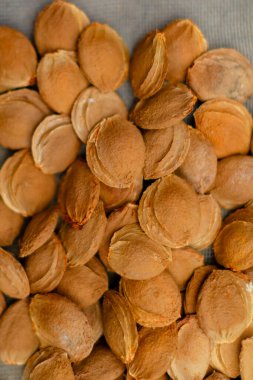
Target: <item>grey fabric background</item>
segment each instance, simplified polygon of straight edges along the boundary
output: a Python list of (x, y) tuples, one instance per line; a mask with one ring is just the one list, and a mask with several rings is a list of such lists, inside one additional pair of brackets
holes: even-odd
[[(253, 0), (138, 0), (73, 0), (74, 3), (86, 11), (91, 20), (108, 23), (118, 31), (124, 38), (130, 50), (143, 35), (153, 29), (162, 27), (170, 21), (176, 18), (191, 18), (199, 25), (209, 42), (209, 48), (226, 47), (236, 48), (253, 62)], [(0, 24), (7, 25), (18, 29), (25, 33), (28, 37), (32, 38), (33, 25), (36, 13), (50, 1), (44, 0), (0, 0)], [(21, 380), (22, 368), (0, 365), (0, 380)], [(119, 91), (130, 108), (133, 98), (129, 85), (125, 84)], [(8, 152), (0, 148), (0, 165), (8, 154)], [(249, 108), (253, 113), (253, 100), (246, 102)], [(206, 251), (207, 260), (210, 259), (211, 251)]]

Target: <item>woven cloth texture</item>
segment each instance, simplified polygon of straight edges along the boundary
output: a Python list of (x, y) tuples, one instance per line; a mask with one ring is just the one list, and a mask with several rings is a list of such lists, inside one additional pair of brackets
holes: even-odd
[[(253, 62), (253, 25), (252, 21), (253, 9), (253, 0), (247, 0), (124, 0), (73, 0), (72, 2), (82, 8), (93, 21), (108, 23), (120, 33), (131, 51), (138, 40), (151, 30), (162, 27), (175, 18), (190, 18), (199, 25), (209, 43), (209, 48), (228, 47), (237, 49)], [(45, 0), (0, 0), (0, 24), (7, 25), (18, 29), (25, 33), (31, 39), (33, 35), (33, 25), (36, 14), (49, 1)], [(22, 380), (22, 367), (8, 366), (0, 364), (0, 380)], [(118, 91), (130, 108), (133, 98), (128, 82)], [(0, 165), (9, 154), (6, 150), (0, 148)], [(212, 255), (210, 248), (204, 252), (207, 262), (210, 262)], [(248, 107), (253, 113), (253, 99), (247, 102)]]

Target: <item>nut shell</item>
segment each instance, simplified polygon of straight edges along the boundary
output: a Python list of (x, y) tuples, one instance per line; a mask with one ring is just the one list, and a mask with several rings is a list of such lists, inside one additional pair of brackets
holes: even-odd
[[(220, 205), (222, 207), (226, 209), (232, 209), (236, 208), (245, 204), (253, 198), (253, 157), (249, 156), (239, 155), (237, 156), (233, 156), (223, 159), (218, 162), (217, 175), (214, 187), (211, 192), (211, 193)], [(234, 185), (236, 182), (236, 186)]]
[[(76, 158), (79, 152), (81, 144), (74, 131), (70, 118), (64, 115), (53, 115), (45, 118), (38, 126), (33, 134), (32, 143), (32, 153), (36, 166), (41, 169), (44, 174), (56, 174), (65, 171), (68, 167)], [(56, 149), (60, 143), (60, 148)]]
[(221, 373), (219, 373), (215, 371), (211, 374), (211, 375), (206, 378), (206, 380), (229, 380), (229, 378), (225, 375)]
[(57, 224), (58, 220), (59, 213), (57, 207), (51, 207), (35, 215), (31, 220), (27, 226), (22, 238), (20, 242), (20, 251), (19, 256), (24, 257), (28, 256), (38, 249), (48, 241), (53, 234)]
[(252, 129), (252, 117), (246, 108), (240, 102), (226, 98), (220, 98), (207, 101), (200, 106), (194, 114), (196, 127), (207, 137), (212, 144), (218, 158), (224, 158), (224, 157), (236, 154), (246, 154), (249, 152)]
[(214, 270), (206, 280), (202, 288), (198, 298), (197, 313), (201, 327), (211, 340), (212, 339), (215, 343), (231, 343), (237, 339), (249, 325), (252, 319), (253, 306), (251, 293), (247, 289), (247, 283), (244, 278), (240, 277), (232, 272), (224, 270)]
[(22, 89), (9, 92), (0, 96), (0, 144), (7, 148), (17, 150), (15, 149), (30, 148), (33, 133), (38, 124), (42, 121), (44, 117), (48, 116), (51, 112), (40, 96), (37, 92), (29, 89)]
[(34, 84), (36, 75), (37, 59), (36, 51), (31, 43), (24, 34), (14, 29), (4, 26), (0, 26), (0, 79), (0, 92), (27, 86)]
[(166, 49), (168, 57), (168, 62), (166, 79), (171, 83), (184, 82), (186, 77), (187, 71), (195, 59), (207, 50), (208, 45), (206, 40), (198, 26), (189, 19), (179, 19), (171, 22), (163, 29), (166, 41)]
[(181, 297), (179, 289), (172, 277), (166, 270), (158, 276), (148, 280), (138, 281), (122, 278), (120, 282), (120, 288), (121, 292), (125, 297), (137, 323), (143, 326), (153, 328), (167, 326), (176, 321), (180, 317), (181, 309)]
[(191, 68), (188, 69), (187, 81), (189, 85), (197, 95), (200, 100), (204, 101), (215, 98), (224, 97), (231, 98), (243, 102), (250, 96), (253, 94), (253, 68), (249, 60), (236, 50), (227, 48), (221, 48), (208, 51), (195, 60)]
[(60, 49), (71, 50), (76, 50), (78, 37), (85, 26), (89, 24), (89, 20), (86, 14), (80, 9), (73, 4), (61, 0), (57, 0), (46, 6), (38, 15), (37, 15), (34, 34), (36, 46), (41, 55), (45, 54), (47, 52), (52, 52)]
[(198, 268), (196, 268), (189, 282), (188, 282), (185, 294), (184, 303), (184, 308), (185, 314), (195, 314), (196, 312), (196, 308), (198, 296), (202, 286), (207, 278), (212, 272), (212, 271), (217, 268), (213, 265), (205, 265)]
[(23, 267), (12, 255), (12, 254), (0, 248), (0, 289), (2, 292), (10, 297), (20, 299), (26, 298), (30, 293), (30, 288), (28, 279), (25, 271)]
[(240, 354), (240, 367), (241, 379), (243, 380), (247, 380), (252, 378), (253, 374), (252, 356), (253, 352), (253, 338), (249, 338), (242, 341), (242, 346)]
[(131, 113), (131, 117), (135, 124), (144, 129), (160, 129), (167, 128), (176, 124), (183, 120), (188, 115), (191, 113), (197, 100), (196, 96), (193, 93), (185, 84), (180, 83), (173, 85), (166, 85), (158, 92), (150, 98), (141, 100), (137, 103)]
[(67, 269), (57, 288), (57, 292), (62, 295), (67, 297), (77, 304), (82, 310), (96, 303), (108, 289), (108, 277), (106, 272), (103, 266), (96, 258), (92, 258), (85, 266), (76, 267)]
[(67, 259), (64, 249), (56, 235), (52, 235), (52, 236), (44, 245), (39, 248), (31, 255), (26, 259), (25, 264), (25, 269), (30, 283), (31, 293), (47, 293), (53, 291), (57, 286), (60, 282), (65, 272)]
[(70, 114), (73, 105), (77, 97), (84, 89), (88, 87), (88, 82), (77, 63), (76, 53), (62, 50), (58, 50), (57, 52), (47, 54), (40, 60), (37, 71), (37, 79), (39, 91), (41, 96), (48, 106), (58, 113), (66, 114)]
[(212, 195), (199, 195), (200, 213), (200, 221), (199, 228), (197, 234), (193, 238), (190, 245), (195, 248), (201, 250), (211, 245), (214, 241), (221, 227), (222, 219), (221, 209), (218, 204), (215, 200)]
[(107, 346), (99, 344), (101, 345), (96, 346), (89, 357), (79, 363), (74, 365), (75, 379), (78, 380), (92, 380), (96, 379), (103, 380), (115, 380), (119, 378), (119, 376), (123, 374), (125, 367), (122, 363), (111, 351)]
[(126, 225), (116, 232), (114, 234), (111, 240), (108, 257), (109, 266), (117, 273), (123, 277), (134, 280), (146, 280), (154, 277), (162, 273), (171, 261), (172, 259), (171, 249), (151, 240), (143, 231), (137, 223)]
[(110, 187), (101, 182), (100, 185), (100, 197), (104, 204), (104, 206), (107, 211), (111, 211), (128, 203), (129, 202), (134, 202), (138, 200), (141, 193), (143, 189), (143, 179), (142, 175), (133, 182), (129, 188), (116, 188)]
[(169, 326), (154, 329), (142, 327), (139, 333), (139, 341), (138, 348), (133, 361), (129, 364), (129, 373), (136, 379), (140, 378), (144, 380), (153, 379), (159, 379), (167, 370), (177, 346), (178, 333), (176, 323), (173, 323)]
[(235, 270), (245, 270), (250, 269), (253, 265), (252, 243), (253, 221), (253, 210), (250, 206), (249, 208), (238, 210), (227, 218), (223, 227), (216, 239), (214, 243), (214, 251), (217, 262), (223, 266)]
[(23, 225), (24, 220), (22, 216), (13, 211), (5, 205), (5, 204), (1, 198), (0, 199), (0, 246), (8, 246), (12, 245), (14, 241), (19, 234)]
[(179, 287), (180, 291), (184, 290), (187, 284), (195, 269), (204, 265), (204, 256), (195, 250), (189, 247), (185, 247), (180, 249), (172, 250), (172, 262), (168, 264), (168, 269), (167, 269)]
[(103, 304), (103, 317), (104, 335), (107, 342), (114, 354), (124, 363), (129, 363), (134, 359), (138, 344), (138, 338), (137, 327), (131, 311), (125, 298), (116, 291), (111, 290), (105, 293)]
[(174, 172), (184, 161), (188, 153), (190, 146), (190, 130), (184, 122), (180, 122), (168, 128), (166, 128), (159, 130), (146, 130), (144, 133), (144, 140), (146, 148), (146, 152), (144, 170), (144, 179), (154, 179), (168, 175)]
[(5, 310), (7, 306), (5, 298), (2, 292), (0, 290), (0, 317), (4, 311)]
[(109, 271), (110, 270), (108, 260), (108, 256), (110, 244), (112, 237), (116, 231), (129, 224), (138, 223), (138, 217), (137, 213), (138, 209), (138, 206), (130, 203), (125, 204), (127, 205), (113, 211), (109, 216), (107, 222), (106, 227), (99, 249), (99, 254), (100, 258)]
[[(45, 208), (53, 198), (55, 192), (56, 186), (55, 178), (51, 175), (47, 175), (43, 173), (35, 166), (31, 155), (28, 150), (25, 149), (17, 152), (6, 160), (3, 165), (1, 171), (1, 195), (6, 205), (14, 211), (26, 217), (31, 216), (39, 212)], [(25, 183), (25, 187), (21, 185)]]
[(96, 22), (91, 24), (85, 28), (81, 34), (78, 45), (78, 57), (81, 68), (90, 82), (102, 92), (111, 92), (118, 88), (126, 80), (128, 75), (129, 55), (123, 40), (115, 30), (108, 25)]
[(179, 323), (178, 340), (177, 349), (173, 356), (168, 372), (171, 377), (175, 379), (188, 380), (203, 379), (208, 369), (210, 358), (210, 343), (208, 338), (201, 329), (196, 316), (189, 316)]
[(90, 218), (81, 229), (73, 229), (70, 225), (66, 223), (61, 225), (60, 232), (60, 237), (67, 254), (68, 266), (71, 267), (81, 266), (85, 264), (95, 255), (98, 250), (102, 240), (106, 226), (107, 221), (104, 210), (103, 204), (100, 200), (98, 204), (93, 212)]
[(141, 198), (138, 213), (139, 221), (142, 228), (149, 237), (158, 243), (174, 248), (180, 248), (189, 245), (192, 238), (198, 231), (200, 218), (200, 211), (198, 198), (192, 187), (184, 180), (173, 174), (156, 181), (146, 189)]
[(30, 306), (30, 314), (35, 328), (36, 334), (40, 341), (42, 347), (52, 346), (64, 349), (68, 354), (72, 362), (80, 361), (89, 355), (92, 350), (94, 342), (93, 332), (84, 313), (71, 301), (64, 297), (50, 293), (52, 294), (42, 295), (37, 294), (32, 300)]
[(142, 99), (147, 98), (155, 94), (162, 86), (166, 76), (167, 70), (168, 58), (166, 50), (166, 46), (165, 35), (162, 33), (157, 31), (153, 31), (146, 36), (136, 47), (131, 57), (130, 72), (130, 77), (131, 83), (135, 96)]
[(87, 141), (88, 135), (95, 125), (100, 122), (105, 118), (107, 118), (116, 114), (120, 115), (123, 118), (127, 118), (127, 108), (122, 100), (116, 92), (112, 92), (104, 93), (98, 90), (96, 87), (91, 86), (86, 89), (80, 93), (73, 106), (71, 117), (74, 129), (77, 135), (82, 142), (86, 143)]
[(107, 186), (119, 188), (128, 188), (142, 175), (144, 163), (145, 149), (145, 145), (140, 131), (130, 122), (117, 115), (104, 120), (96, 125), (89, 135), (86, 148), (87, 161), (90, 169), (97, 178)]
[(182, 164), (177, 172), (177, 174), (191, 183), (195, 190), (199, 193), (203, 194), (211, 190), (214, 185), (217, 171), (217, 158), (214, 150), (211, 144), (207, 138), (199, 131), (193, 128), (190, 128), (190, 146), (187, 154)]
[(39, 345), (39, 342), (34, 332), (31, 320), (29, 314), (29, 299), (25, 299), (16, 302), (9, 307), (0, 320), (0, 360), (6, 364), (10, 364), (23, 365), (37, 349)]
[(70, 223), (74, 227), (81, 227), (89, 220), (97, 205), (99, 200), (100, 184), (98, 180), (90, 171), (86, 163), (80, 160), (76, 160), (68, 169), (62, 180), (58, 196), (58, 201), (62, 211), (64, 219)]
[(253, 324), (252, 322), (245, 331), (244, 331), (242, 335), (233, 342), (229, 344), (223, 343), (225, 344), (214, 344), (212, 348), (211, 355), (211, 366), (215, 369), (223, 373), (231, 378), (235, 378), (240, 376), (240, 369), (239, 356), (241, 349), (241, 344), (244, 339), (249, 338), (253, 336)]
[(41, 380), (45, 379), (50, 380), (76, 380), (68, 357), (66, 352), (58, 348), (52, 347), (47, 347), (41, 349), (32, 356), (28, 361), (23, 374), (22, 380), (33, 380), (31, 379)]
[(102, 308), (100, 303), (99, 301), (84, 309), (83, 310), (88, 320), (88, 321), (92, 328), (95, 342), (96, 342), (100, 339), (103, 334), (103, 330), (102, 313)]

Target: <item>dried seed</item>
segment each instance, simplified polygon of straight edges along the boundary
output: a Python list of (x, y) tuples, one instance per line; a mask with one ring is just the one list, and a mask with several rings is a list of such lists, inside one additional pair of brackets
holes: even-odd
[(131, 184), (129, 188), (116, 188), (110, 187), (101, 182), (100, 185), (100, 197), (104, 204), (106, 211), (111, 211), (116, 208), (120, 207), (129, 202), (133, 202), (137, 201), (142, 191), (143, 187), (143, 179), (142, 174), (135, 182)]
[(196, 58), (206, 51), (208, 46), (207, 42), (198, 26), (189, 19), (178, 19), (168, 24), (163, 30), (166, 40), (166, 49), (168, 57), (168, 63), (166, 79), (172, 83), (185, 81), (187, 70)]
[(7, 306), (5, 298), (2, 292), (0, 290), (0, 317), (4, 311), (5, 310)]
[(88, 358), (79, 363), (74, 365), (75, 379), (78, 380), (95, 380), (93, 379), (102, 380), (116, 380), (124, 371), (125, 367), (122, 363), (111, 351), (107, 346), (99, 344), (101, 345), (96, 346)]
[(239, 356), (241, 348), (241, 344), (244, 339), (249, 338), (253, 336), (253, 321), (251, 323), (241, 336), (231, 343), (215, 344), (213, 345), (211, 353), (211, 366), (215, 369), (232, 378), (236, 378), (236, 377), (240, 376), (240, 369)]
[(197, 100), (196, 96), (192, 92), (187, 86), (181, 83), (173, 85), (166, 85), (161, 90), (151, 97), (147, 99), (141, 100), (136, 104), (130, 116), (137, 125), (144, 129), (160, 129), (167, 128), (176, 124), (183, 120), (188, 115), (191, 113)]
[(0, 26), (0, 59), (1, 63), (0, 70), (0, 92), (27, 86), (34, 84), (36, 75), (37, 57), (34, 47), (24, 34), (14, 29), (4, 26)]
[(47, 347), (41, 349), (32, 356), (28, 361), (23, 374), (22, 380), (34, 380), (32, 379), (41, 380), (45, 379), (50, 380), (76, 380), (72, 369), (70, 360), (69, 360), (66, 352), (58, 348), (52, 347)]
[(172, 259), (171, 249), (151, 240), (143, 231), (137, 223), (133, 224), (129, 224), (123, 227), (116, 232), (114, 234), (111, 240), (108, 257), (109, 266), (117, 273), (123, 277), (134, 280), (146, 280), (154, 277), (160, 274), (168, 265)]
[(98, 180), (90, 171), (86, 163), (80, 160), (76, 160), (68, 169), (62, 180), (58, 197), (58, 201), (65, 219), (67, 221), (74, 227), (81, 227), (89, 220), (97, 205), (99, 200), (100, 185)]
[(103, 334), (103, 330), (102, 313), (102, 309), (99, 301), (94, 304), (88, 307), (83, 309), (83, 311), (85, 314), (91, 327), (92, 327), (94, 339), (96, 343), (99, 340)]
[(225, 375), (221, 373), (219, 373), (214, 371), (211, 375), (206, 378), (206, 380), (229, 380), (229, 378)]
[(0, 320), (0, 360), (6, 364), (10, 364), (23, 365), (37, 349), (39, 345), (39, 342), (34, 332), (31, 320), (29, 314), (29, 299), (25, 299), (16, 302), (9, 307)]
[(189, 85), (197, 95), (200, 100), (203, 101), (215, 98), (224, 97), (231, 98), (243, 102), (249, 97), (253, 95), (253, 67), (247, 58), (234, 49), (222, 48), (220, 49), (210, 50), (195, 60), (193, 66), (188, 71), (187, 80)]
[(0, 142), (2, 146), (11, 149), (17, 149), (28, 148), (30, 147), (33, 133), (38, 124), (42, 121), (44, 117), (48, 116), (52, 112), (42, 100), (39, 94), (35, 91), (28, 89), (18, 90), (9, 92), (0, 96), (0, 112), (1, 116), (0, 121)]
[(21, 264), (12, 256), (12, 254), (0, 248), (0, 289), (2, 292), (10, 297), (19, 299), (26, 298), (30, 293), (30, 288), (28, 279), (25, 271)]
[(104, 120), (96, 125), (89, 135), (86, 148), (87, 162), (91, 170), (100, 181), (111, 187), (124, 188), (130, 187), (136, 180), (142, 176), (143, 168), (144, 164), (145, 146), (141, 133), (133, 124), (117, 115)]
[[(51, 175), (47, 175), (43, 173), (35, 166), (31, 155), (29, 151), (25, 149), (17, 152), (6, 160), (3, 165), (1, 171), (1, 195), (6, 205), (16, 212), (26, 217), (34, 215), (45, 208), (53, 198), (55, 192), (56, 186), (55, 178)], [(25, 183), (25, 187), (21, 185)]]
[(188, 283), (185, 294), (184, 304), (184, 308), (185, 314), (195, 314), (196, 312), (196, 308), (198, 296), (202, 286), (207, 278), (212, 272), (212, 271), (217, 268), (213, 265), (205, 265), (198, 268), (196, 268), (189, 282)]
[(58, 220), (58, 209), (55, 207), (51, 207), (35, 215), (31, 220), (27, 226), (20, 243), (20, 252), (19, 256), (24, 257), (28, 256), (38, 249), (49, 240), (53, 233), (56, 227)]
[(66, 223), (61, 225), (60, 232), (60, 237), (64, 247), (66, 251), (68, 262), (68, 266), (71, 267), (81, 266), (85, 264), (95, 255), (98, 250), (102, 240), (106, 226), (107, 220), (106, 218), (102, 201), (99, 201), (89, 220), (85, 224), (81, 229), (73, 229), (70, 225)]
[(202, 194), (208, 192), (214, 186), (217, 170), (217, 158), (214, 150), (211, 144), (207, 138), (199, 131), (193, 128), (190, 128), (190, 146), (186, 157), (182, 164), (177, 172), (178, 175), (185, 179), (192, 184), (194, 188), (197, 192)]
[[(51, 115), (53, 116), (46, 117), (37, 127), (32, 139), (32, 153), (36, 166), (40, 168), (44, 174), (53, 174), (65, 171), (70, 164), (75, 160), (79, 152), (81, 144), (74, 131), (70, 118), (64, 115)], [(56, 149), (56, 148), (60, 140), (61, 145), (61, 149)]]
[(13, 211), (5, 205), (5, 204), (1, 198), (0, 199), (0, 246), (8, 246), (12, 245), (14, 241), (19, 234), (23, 225), (24, 220), (22, 216)]
[(172, 277), (166, 270), (158, 276), (148, 280), (136, 281), (122, 278), (120, 282), (120, 288), (127, 301), (137, 323), (143, 326), (153, 328), (167, 326), (174, 322), (180, 317), (181, 307), (181, 297), (179, 289)]
[(84, 313), (71, 301), (64, 297), (50, 293), (52, 294), (42, 295), (37, 294), (32, 300), (30, 306), (30, 313), (35, 329), (37, 335), (40, 341), (42, 347), (52, 346), (64, 349), (68, 354), (72, 362), (80, 361), (89, 355), (92, 350), (94, 342), (93, 332)]
[(167, 269), (177, 284), (181, 291), (185, 289), (186, 285), (193, 273), (195, 269), (199, 267), (204, 265), (204, 256), (199, 253), (195, 250), (189, 247), (173, 250), (172, 251), (172, 262), (168, 264), (168, 269)]
[(178, 340), (177, 349), (173, 356), (168, 372), (172, 378), (180, 380), (192, 380), (203, 379), (209, 366), (210, 354), (210, 343), (208, 338), (201, 329), (196, 316), (189, 316), (179, 323)]
[(48, 5), (38, 14), (36, 19), (34, 35), (37, 48), (41, 55), (45, 54), (47, 52), (52, 52), (60, 49), (71, 50), (76, 50), (77, 42), (79, 35), (85, 26), (89, 24), (89, 20), (86, 14), (80, 9), (73, 4), (61, 0), (57, 0)]
[(135, 95), (139, 98), (147, 98), (155, 94), (162, 86), (166, 76), (167, 71), (168, 59), (166, 48), (165, 36), (162, 32), (153, 31), (146, 36), (136, 47), (131, 58), (130, 71), (130, 78), (132, 87)]
[(71, 117), (74, 129), (77, 135), (83, 143), (87, 142), (88, 135), (95, 125), (100, 122), (104, 119), (117, 114), (126, 119), (128, 111), (123, 101), (116, 92), (103, 93), (99, 91), (96, 87), (91, 86), (81, 92), (75, 102), (72, 110)]
[(70, 114), (73, 105), (77, 97), (84, 89), (88, 87), (88, 82), (77, 63), (76, 53), (73, 51), (58, 50), (57, 52), (46, 54), (39, 63), (37, 73), (37, 78), (39, 91), (42, 98), (55, 112), (65, 114)]
[(85, 28), (81, 34), (78, 45), (78, 56), (81, 68), (90, 82), (102, 92), (111, 92), (118, 88), (127, 79), (128, 73), (129, 56), (127, 48), (123, 40), (114, 29), (107, 25), (96, 22), (91, 24)]
[(241, 379), (244, 380), (248, 380), (252, 378), (253, 374), (252, 356), (253, 352), (253, 338), (249, 338), (242, 341), (242, 346), (240, 354), (240, 367)]
[(26, 259), (25, 264), (25, 269), (30, 283), (31, 293), (47, 293), (53, 291), (57, 286), (60, 282), (64, 274), (66, 267), (66, 263), (67, 261), (65, 251), (56, 235), (52, 235), (52, 236), (44, 245), (39, 248), (31, 255)]
[(237, 207), (241, 206), (245, 204), (253, 198), (253, 157), (249, 156), (240, 155), (236, 156), (228, 157), (219, 161), (218, 164), (217, 175), (214, 187), (211, 192), (211, 193), (220, 205), (222, 207), (226, 209), (233, 209)]
[(138, 344), (138, 336), (136, 324), (131, 311), (124, 297), (116, 291), (111, 290), (105, 293), (103, 304), (103, 322), (105, 339), (113, 352), (123, 363), (129, 363), (134, 359)]
[(180, 248), (188, 245), (193, 237), (197, 232), (199, 227), (200, 215), (199, 201), (197, 195), (189, 184), (184, 180), (172, 174), (154, 182), (153, 184), (149, 186), (142, 196), (138, 210), (138, 214), (141, 227), (149, 237), (158, 243), (174, 248)]
[(218, 204), (215, 200), (212, 195), (199, 195), (200, 213), (200, 221), (199, 228), (197, 234), (193, 238), (190, 245), (195, 248), (201, 250), (211, 245), (214, 241), (221, 227), (222, 219), (221, 209)]
[(177, 343), (178, 333), (176, 323), (173, 323), (169, 326), (153, 329), (143, 327), (139, 333), (139, 341), (138, 348), (133, 361), (129, 364), (129, 372), (134, 378), (143, 380), (154, 379), (159, 379), (167, 370), (171, 360), (177, 347)]
[(214, 270), (206, 280), (199, 294), (197, 308), (197, 314), (202, 328), (207, 335), (211, 339), (216, 343), (231, 343), (237, 339), (249, 325), (252, 319), (253, 307), (251, 294), (247, 289), (247, 281), (232, 272), (224, 270)]
[(109, 216), (106, 227), (99, 249), (99, 254), (100, 258), (106, 267), (110, 270), (108, 260), (108, 256), (111, 239), (114, 233), (126, 225), (138, 222), (138, 217), (137, 212), (139, 206), (129, 203), (119, 209), (114, 210)]
[(248, 208), (246, 209), (238, 210), (235, 215), (231, 214), (225, 221), (225, 224), (218, 235), (214, 243), (214, 251), (217, 262), (227, 268), (239, 271), (248, 269), (253, 266), (252, 238), (253, 228), (253, 208)]
[(106, 272), (104, 268), (96, 258), (92, 258), (85, 266), (76, 267), (72, 268), (67, 268), (65, 273), (57, 288), (57, 292), (62, 295), (67, 297), (77, 304), (80, 308), (84, 309), (96, 303), (108, 289), (108, 277)]
[(144, 140), (146, 147), (146, 151), (144, 171), (144, 179), (154, 179), (168, 175), (174, 172), (184, 161), (187, 155), (190, 145), (190, 130), (184, 122), (180, 122), (168, 128), (160, 130), (148, 130), (144, 131)]
[(223, 158), (235, 154), (248, 154), (250, 147), (250, 142), (252, 130), (252, 117), (246, 108), (240, 103), (231, 99), (221, 98), (207, 101), (200, 106), (194, 114), (196, 126), (208, 139), (212, 144), (218, 158)]

